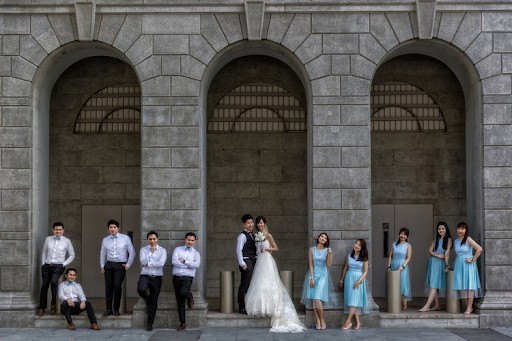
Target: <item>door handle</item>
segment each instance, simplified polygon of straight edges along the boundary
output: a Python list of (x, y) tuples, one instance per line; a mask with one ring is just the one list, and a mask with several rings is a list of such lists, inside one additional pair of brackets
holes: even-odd
[(383, 232), (383, 239), (382, 237), (383, 243), (383, 258), (388, 258), (389, 254), (388, 247), (388, 241), (389, 231), (385, 230)]

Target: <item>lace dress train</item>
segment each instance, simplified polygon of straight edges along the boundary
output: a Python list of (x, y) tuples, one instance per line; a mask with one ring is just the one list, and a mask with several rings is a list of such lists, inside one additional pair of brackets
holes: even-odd
[(245, 297), (245, 304), (248, 315), (255, 316), (271, 316), (271, 327), (270, 332), (302, 332), (306, 330), (305, 326), (300, 322), (294, 305), (286, 289), (281, 281), (275, 260), (269, 252), (264, 251), (258, 254), (257, 261), (253, 273), (249, 289)]

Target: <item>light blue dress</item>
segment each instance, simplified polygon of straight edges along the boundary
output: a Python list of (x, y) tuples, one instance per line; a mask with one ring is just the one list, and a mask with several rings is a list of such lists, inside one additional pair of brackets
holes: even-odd
[[(395, 271), (404, 264), (407, 256), (407, 249), (410, 244), (408, 242), (401, 244), (397, 244), (395, 241), (393, 244), (393, 253), (392, 260), (390, 265), (391, 271)], [(407, 301), (411, 301), (412, 299), (410, 283), (409, 266), (405, 266), (407, 267), (400, 272), (401, 278), (401, 293)]]
[(469, 245), (468, 241), (463, 245), (461, 245), (461, 241), (457, 238), (454, 242), (454, 248), (457, 255), (454, 266), (454, 277), (452, 285), (452, 289), (459, 290), (459, 294), (461, 298), (466, 298), (470, 295), (469, 290), (474, 291), (474, 297), (483, 297), (483, 292), (482, 290), (477, 266), (475, 262), (466, 263), (464, 259), (473, 257), (473, 248)]
[[(431, 255), (428, 261), (426, 272), (425, 283), (425, 288), (428, 293), (432, 287), (439, 290), (439, 296), (443, 297), (446, 296), (446, 274), (444, 273), (445, 267), (445, 259), (438, 258)], [(434, 253), (438, 255), (444, 255), (446, 250), (443, 247), (443, 240), (439, 238), (437, 249), (434, 250)], [(435, 241), (434, 246), (435, 248)]]
[(348, 314), (350, 307), (357, 307), (358, 314), (366, 314), (371, 312), (371, 305), (369, 302), (369, 296), (366, 279), (364, 279), (357, 289), (353, 289), (354, 284), (359, 280), (363, 274), (364, 261), (358, 261), (349, 254), (348, 257), (348, 270), (344, 279), (344, 312)]
[(312, 247), (313, 273), (314, 282), (315, 282), (314, 288), (310, 288), (310, 274), (309, 269), (306, 275), (303, 286), (301, 301), (306, 307), (311, 308), (313, 307), (313, 300), (318, 300), (322, 301), (324, 309), (332, 308), (337, 306), (337, 301), (327, 266), (327, 248), (320, 250), (318, 250), (316, 246)]

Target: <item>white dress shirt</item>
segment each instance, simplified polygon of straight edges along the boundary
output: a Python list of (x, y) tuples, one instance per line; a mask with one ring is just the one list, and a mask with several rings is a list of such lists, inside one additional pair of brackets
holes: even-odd
[[(237, 238), (237, 249), (236, 247), (237, 258), (240, 266), (242, 267), (246, 265), (246, 264), (243, 259), (247, 259), (250, 257), (244, 257), (243, 254), (243, 249), (244, 245), (247, 241), (246, 235), (244, 233), (240, 233)], [(252, 232), (250, 237), (254, 238)], [(245, 230), (245, 232), (249, 233), (249, 231)]]
[(104, 238), (102, 242), (100, 257), (100, 264), (102, 269), (105, 265), (106, 261), (117, 262), (123, 262), (129, 268), (132, 264), (135, 258), (135, 250), (132, 243), (130, 238), (126, 235), (121, 233), (117, 233), (114, 237), (110, 235)]
[(81, 285), (75, 282), (69, 282), (66, 280), (59, 284), (58, 291), (59, 300), (64, 301), (70, 299), (74, 302), (86, 302), (86, 297), (83, 290)]
[[(71, 241), (67, 238), (63, 236), (57, 238), (54, 236), (48, 236), (45, 241), (45, 242), (42, 254), (42, 264), (61, 264), (64, 266), (66, 266), (72, 262), (75, 257), (75, 253)], [(68, 257), (66, 260), (66, 251), (68, 253)]]
[[(186, 246), (182, 246), (175, 248), (172, 254), (172, 263), (173, 267), (172, 274), (178, 276), (182, 276), (195, 277), (196, 270), (200, 265), (200, 255), (198, 251), (192, 248), (188, 251)], [(179, 261), (179, 257), (180, 258), (186, 261), (183, 263)]]
[(151, 245), (146, 246), (141, 248), (139, 257), (141, 265), (144, 265), (141, 271), (141, 275), (159, 276), (163, 276), (163, 268), (166, 262), (167, 257), (167, 253), (166, 249), (158, 245), (153, 253), (151, 251)]

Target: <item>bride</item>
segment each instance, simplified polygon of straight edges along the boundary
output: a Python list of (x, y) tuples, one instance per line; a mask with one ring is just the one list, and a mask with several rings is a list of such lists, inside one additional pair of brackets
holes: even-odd
[(259, 215), (256, 219), (257, 231), (255, 236), (255, 240), (259, 240), (258, 236), (260, 232), (264, 236), (263, 241), (257, 241), (257, 261), (252, 276), (251, 283), (245, 298), (245, 304), (248, 315), (257, 316), (271, 316), (271, 327), (270, 332), (302, 332), (306, 329), (299, 319), (293, 303), (286, 289), (282, 283), (280, 277), (275, 261), (270, 252), (279, 250), (272, 236), (267, 230), (265, 217)]

